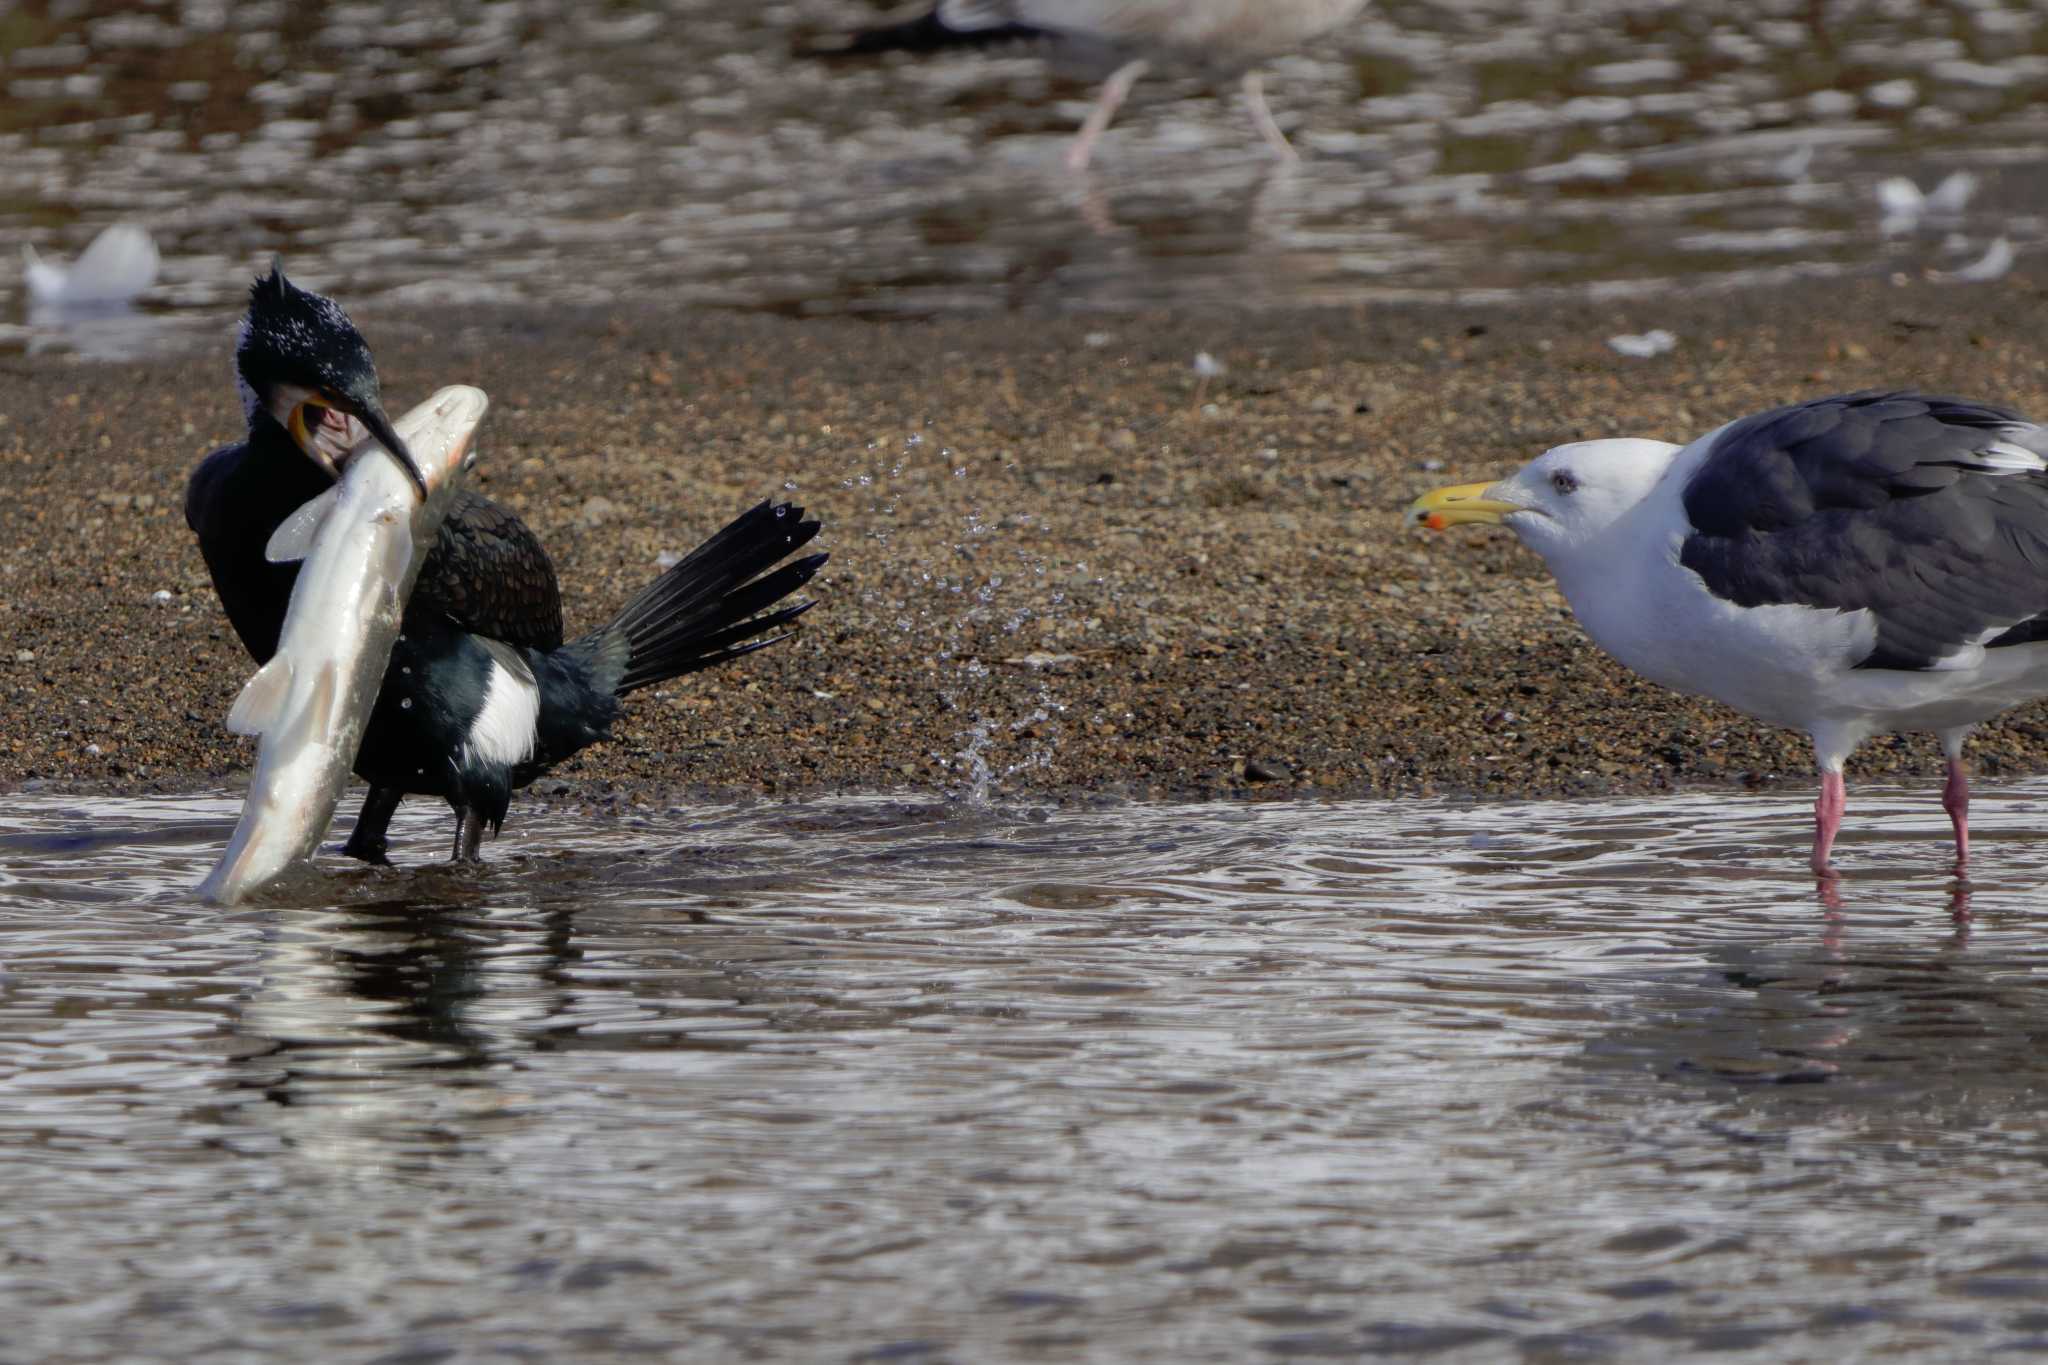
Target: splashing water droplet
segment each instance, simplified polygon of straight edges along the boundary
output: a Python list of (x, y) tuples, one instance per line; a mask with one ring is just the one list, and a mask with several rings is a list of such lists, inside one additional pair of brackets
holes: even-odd
[(985, 808), (990, 805), (991, 790), (995, 775), (985, 752), (992, 738), (992, 729), (986, 719), (978, 717), (973, 727), (964, 733), (965, 744), (954, 756), (956, 766), (964, 769), (968, 784), (959, 798), (972, 807)]

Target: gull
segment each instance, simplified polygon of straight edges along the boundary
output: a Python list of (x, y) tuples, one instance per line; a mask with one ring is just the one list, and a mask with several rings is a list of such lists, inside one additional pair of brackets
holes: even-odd
[(32, 304), (39, 309), (76, 310), (118, 307), (129, 303), (154, 283), (159, 269), (159, 251), (147, 230), (132, 223), (116, 223), (101, 232), (70, 267), (43, 259), (28, 244), (23, 244), (24, 276)]
[(1870, 391), (1803, 402), (1738, 419), (1685, 445), (1635, 438), (1593, 440), (1553, 448), (1502, 482), (1439, 488), (1411, 505), (1410, 520), (1437, 529), (1462, 522), (1505, 525), (1544, 559), (1580, 623), (1599, 646), (1645, 678), (1811, 735), (1821, 776), (1810, 865), (1821, 879), (1835, 876), (1830, 856), (1847, 805), (1843, 762), (1862, 739), (1889, 731), (1934, 732), (1947, 761), (1943, 804), (1952, 822), (1958, 871), (1967, 866), (1969, 785), (1961, 751), (1971, 729), (2011, 707), (2048, 695), (2048, 429), (2003, 406), (1905, 391)]
[(1107, 77), (1098, 100), (1066, 154), (1067, 166), (1076, 171), (1086, 169), (1097, 143), (1137, 81), (1157, 65), (1189, 66), (1212, 73), (1242, 72), (1242, 86), (1254, 125), (1279, 157), (1289, 162), (1299, 159), (1267, 106), (1257, 64), (1337, 29), (1362, 11), (1366, 0), (941, 0), (933, 9), (855, 35), (830, 55), (855, 55), (897, 50), (919, 51), (1033, 40), (1047, 45), (1056, 64)]
[(1962, 216), (1977, 187), (1977, 178), (1967, 170), (1957, 170), (1942, 179), (1932, 191), (1923, 192), (1913, 180), (1903, 176), (1888, 177), (1876, 186), (1876, 195), (1881, 212), (1880, 229), (1888, 236), (1914, 231), (1924, 218), (1953, 219)]

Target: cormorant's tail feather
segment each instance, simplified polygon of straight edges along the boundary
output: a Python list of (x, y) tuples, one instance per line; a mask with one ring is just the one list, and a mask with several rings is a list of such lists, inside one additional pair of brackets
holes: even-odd
[(829, 558), (821, 553), (767, 572), (781, 559), (811, 541), (820, 531), (820, 522), (802, 520), (802, 508), (763, 502), (741, 515), (636, 594), (616, 619), (597, 634), (624, 642), (626, 656), (622, 673), (612, 688), (617, 695), (739, 658), (787, 636), (758, 637), (794, 620), (813, 604), (805, 602), (771, 612), (765, 610), (808, 582)]
[(809, 603), (763, 616), (756, 616), (809, 581), (826, 560), (821, 554), (786, 566), (726, 595), (717, 605), (717, 619), (732, 624), (716, 629), (700, 617), (674, 617), (631, 639), (632, 661), (627, 674), (629, 680), (650, 661), (670, 658), (685, 650), (704, 655), (753, 637), (795, 618)]
[(829, 558), (822, 553), (792, 564), (727, 597), (718, 606), (718, 619), (733, 624), (711, 631), (679, 627), (647, 642), (633, 641), (631, 662), (615, 692), (622, 693), (720, 664), (789, 637), (785, 633), (758, 640), (754, 638), (795, 620), (816, 604), (808, 600), (758, 617), (752, 613), (796, 590), (811, 579)]
[(868, 56), (895, 51), (926, 52), (962, 47), (986, 47), (1047, 36), (1044, 31), (1025, 24), (1002, 22), (980, 26), (948, 26), (937, 8), (919, 17), (858, 32), (837, 41), (803, 47), (798, 55), (827, 58)]

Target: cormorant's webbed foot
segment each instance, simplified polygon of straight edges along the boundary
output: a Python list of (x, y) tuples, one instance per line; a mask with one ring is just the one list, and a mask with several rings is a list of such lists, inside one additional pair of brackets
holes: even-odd
[(373, 785), (369, 790), (351, 833), (342, 850), (345, 855), (373, 864), (388, 864), (387, 847), (388, 827), (404, 795), (400, 789)]

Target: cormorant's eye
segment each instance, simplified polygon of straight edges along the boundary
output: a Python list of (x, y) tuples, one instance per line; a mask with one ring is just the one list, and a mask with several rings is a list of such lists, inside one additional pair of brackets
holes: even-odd
[(1568, 471), (1559, 470), (1551, 475), (1550, 482), (1554, 491), (1560, 495), (1568, 496), (1574, 493), (1579, 485), (1577, 478)]

